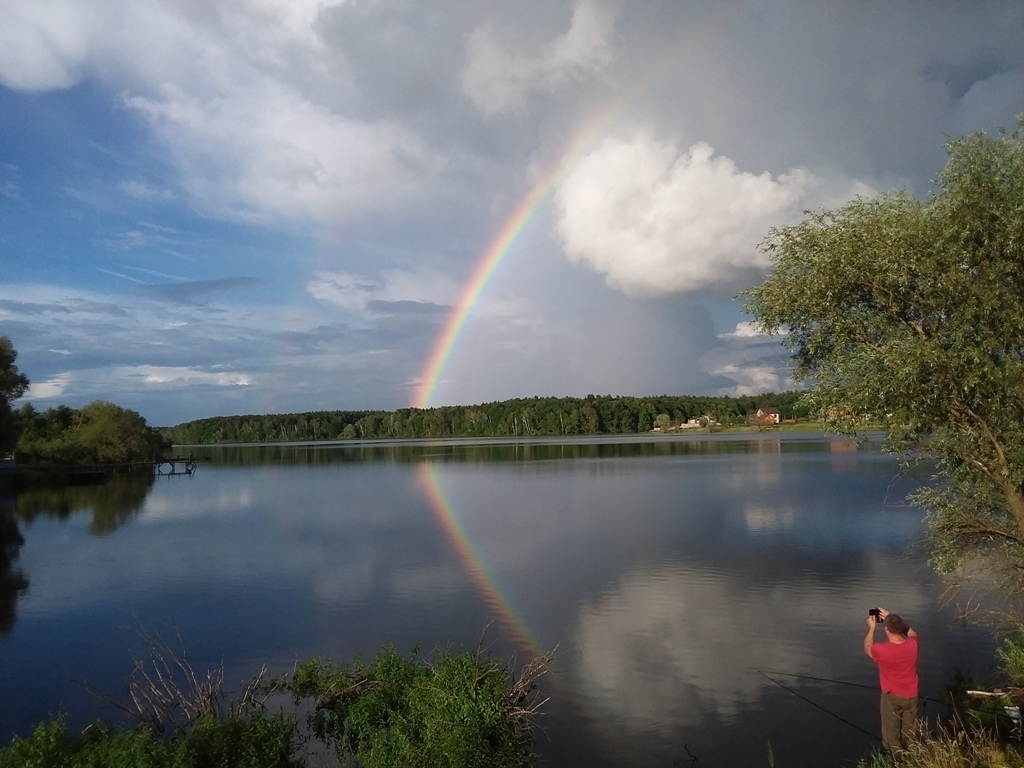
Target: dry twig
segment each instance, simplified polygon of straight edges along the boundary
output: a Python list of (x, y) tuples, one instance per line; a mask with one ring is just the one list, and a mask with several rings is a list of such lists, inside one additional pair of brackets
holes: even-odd
[[(176, 629), (177, 646), (173, 646), (158, 632), (139, 626), (138, 631), (149, 658), (133, 658), (133, 668), (126, 685), (127, 703), (111, 694), (99, 691), (86, 684), (87, 690), (138, 724), (152, 728), (158, 734), (177, 728), (185, 728), (204, 716), (221, 718), (224, 714), (224, 663), (202, 676), (197, 673), (186, 656), (182, 640)], [(256, 677), (244, 687), (240, 698), (229, 705), (228, 714), (237, 714), (249, 708), (265, 708), (266, 701), (275, 691), (274, 686), (263, 686), (268, 671), (265, 664)]]

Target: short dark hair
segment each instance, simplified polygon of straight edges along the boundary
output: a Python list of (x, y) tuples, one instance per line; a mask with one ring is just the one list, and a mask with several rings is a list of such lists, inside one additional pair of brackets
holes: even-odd
[(909, 627), (899, 615), (893, 613), (889, 613), (884, 620), (884, 627), (893, 634), (907, 636), (909, 631)]

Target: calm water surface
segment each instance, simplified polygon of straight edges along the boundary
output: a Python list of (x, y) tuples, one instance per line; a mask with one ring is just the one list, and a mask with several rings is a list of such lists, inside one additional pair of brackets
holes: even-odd
[(61, 705), (79, 727), (104, 710), (80, 683), (117, 694), (139, 648), (137, 627), (176, 628), (196, 669), (226, 666), (228, 681), (245, 681), (266, 661), (273, 672), (289, 670), (296, 658), (370, 656), (385, 643), (401, 650), (487, 646), (501, 658), (555, 649), (555, 674), (546, 684), (552, 699), (536, 745), (542, 765), (642, 767), (762, 765), (816, 766), (852, 765), (877, 743), (877, 694), (875, 669), (860, 650), (867, 608), (879, 604), (902, 613), (923, 637), (922, 694), (937, 697), (956, 670), (982, 678), (992, 671), (992, 644), (985, 632), (958, 626), (940, 600), (942, 587), (919, 550), (920, 512), (898, 504), (910, 486), (892, 457), (819, 436), (703, 436), (528, 442), (367, 444), (208, 448), (196, 475), (3, 498), (24, 543), (7, 527), (0, 618), (0, 734), (25, 733)]

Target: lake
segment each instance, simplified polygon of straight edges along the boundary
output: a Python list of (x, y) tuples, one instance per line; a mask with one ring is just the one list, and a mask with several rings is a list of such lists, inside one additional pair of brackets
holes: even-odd
[(920, 510), (899, 503), (924, 473), (901, 478), (899, 461), (875, 449), (816, 434), (755, 433), (744, 435), (619, 436), (603, 438), (249, 446), (193, 449), (204, 460), (192, 476), (129, 479), (94, 488), (26, 492), (1, 498), (7, 524), (0, 601), (0, 734), (23, 733), (62, 706), (75, 728), (108, 711), (82, 685), (118, 694), (140, 649), (139, 626), (180, 637), (190, 663), (201, 671), (224, 664), (228, 682), (248, 680), (265, 661), (274, 673), (289, 670), (297, 657), (368, 658), (389, 642), (400, 651), (485, 647), (504, 660), (554, 650), (554, 672), (543, 684), (551, 699), (535, 744), (543, 767), (769, 766), (850, 766), (879, 743), (877, 672), (861, 650), (868, 608), (879, 604), (903, 615), (922, 636), (922, 695), (937, 698), (957, 671), (984, 680), (994, 669), (992, 641), (987, 631), (960, 625), (942, 599), (944, 584), (927, 566)]

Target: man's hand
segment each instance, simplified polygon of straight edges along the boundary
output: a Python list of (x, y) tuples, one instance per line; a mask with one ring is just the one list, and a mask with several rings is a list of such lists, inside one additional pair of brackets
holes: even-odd
[[(875, 615), (869, 615), (867, 618), (867, 632), (863, 642), (863, 649), (866, 655), (873, 660), (871, 648), (874, 643), (875, 630), (878, 625)], [(879, 609), (879, 610), (881, 616), (884, 609)]]

